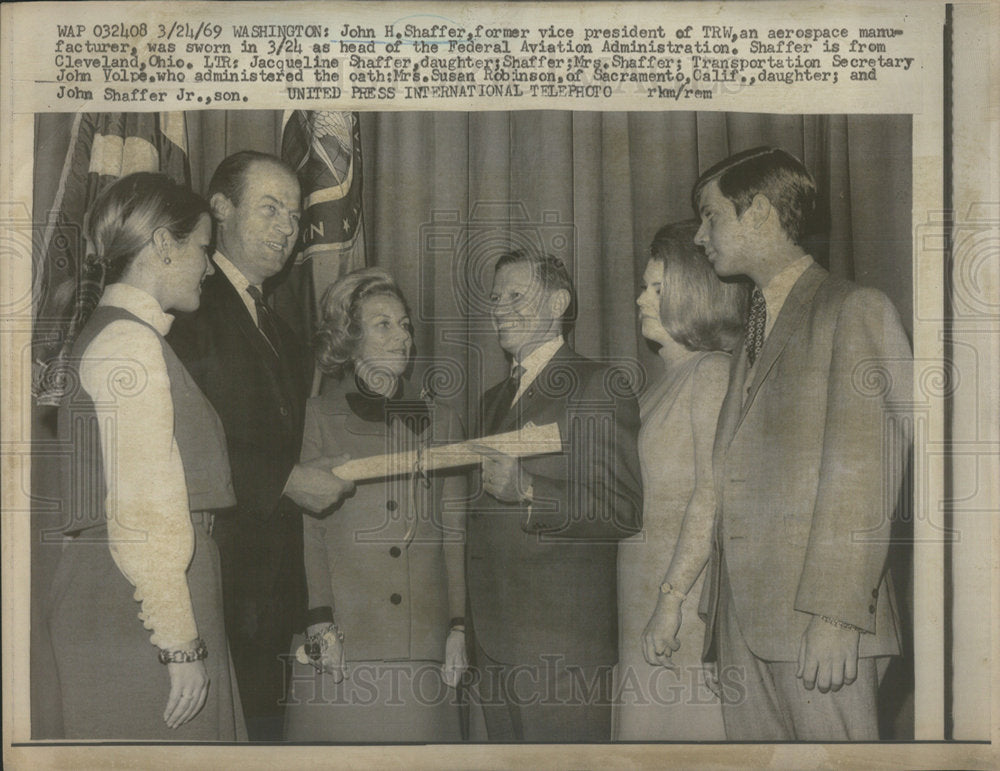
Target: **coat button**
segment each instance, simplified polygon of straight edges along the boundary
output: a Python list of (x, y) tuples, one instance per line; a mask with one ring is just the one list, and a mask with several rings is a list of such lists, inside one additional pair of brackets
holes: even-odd
[(876, 608), (874, 604), (871, 604), (868, 609), (869, 613), (873, 614), (876, 612)]
[(394, 558), (398, 558), (401, 554), (401, 549), (397, 546), (392, 546), (389, 551), (390, 555)]
[(395, 500), (390, 499), (386, 501), (386, 509), (391, 512), (396, 510), (399, 506)]
[(873, 598), (877, 598), (878, 596), (878, 590), (877, 588), (872, 590), (872, 596)]
[(393, 593), (390, 597), (390, 602), (395, 605), (399, 605), (402, 601), (401, 595), (397, 593)]

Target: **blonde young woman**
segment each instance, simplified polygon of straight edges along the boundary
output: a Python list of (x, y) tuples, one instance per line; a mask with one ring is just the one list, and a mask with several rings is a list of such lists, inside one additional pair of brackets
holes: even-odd
[(721, 706), (703, 681), (701, 658), (705, 625), (697, 616), (703, 569), (708, 556), (715, 503), (712, 473), (712, 450), (718, 416), (728, 386), (729, 352), (741, 340), (748, 293), (745, 284), (720, 282), (703, 251), (693, 243), (698, 223), (691, 221), (664, 226), (655, 235), (643, 277), (644, 288), (638, 300), (642, 336), (658, 347), (663, 372), (640, 398), (641, 426), (638, 442), (644, 493), (644, 530), (619, 546), (620, 659), (616, 677), (615, 732), (616, 740), (724, 740)]

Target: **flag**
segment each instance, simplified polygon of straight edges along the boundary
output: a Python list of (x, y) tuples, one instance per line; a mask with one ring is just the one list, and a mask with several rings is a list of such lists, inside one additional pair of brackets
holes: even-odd
[(34, 256), (35, 278), (32, 391), (39, 406), (58, 405), (65, 388), (65, 363), (81, 325), (96, 305), (103, 291), (103, 276), (85, 271), (85, 261), (92, 247), (85, 238), (87, 213), (103, 190), (120, 177), (141, 171), (165, 173), (177, 182), (190, 185), (190, 177), (184, 113), (77, 113), (73, 119), (69, 147), (63, 163), (55, 199), (45, 212), (47, 219), (40, 245)]
[[(299, 282), (312, 286), (302, 299), (308, 298), (313, 320), (318, 314), (318, 304), (324, 290), (343, 274), (366, 265), (362, 210), (362, 163), (359, 119), (357, 113), (330, 111), (296, 111), (285, 113), (282, 143), (282, 158), (296, 171), (302, 187), (303, 213), (293, 274), (299, 272)], [(312, 332), (313, 324), (309, 323), (308, 333)]]

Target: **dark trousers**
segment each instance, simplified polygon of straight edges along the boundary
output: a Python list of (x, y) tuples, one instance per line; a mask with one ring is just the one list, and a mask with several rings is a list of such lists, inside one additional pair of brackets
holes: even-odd
[(558, 654), (542, 655), (533, 661), (511, 664), (494, 661), (476, 642), (474, 646), (474, 668), (469, 698), (482, 706), (489, 740), (493, 742), (516, 742), (549, 743), (586, 742), (605, 743), (611, 740), (611, 690), (613, 665), (569, 665)]
[(250, 741), (280, 741), (283, 737), (285, 692), (290, 673), (290, 647), (293, 634), (301, 629), (305, 599), (301, 519), (289, 516), (278, 516), (262, 521), (245, 517), (221, 516), (216, 518), (213, 535), (218, 545), (221, 559), (225, 623)]

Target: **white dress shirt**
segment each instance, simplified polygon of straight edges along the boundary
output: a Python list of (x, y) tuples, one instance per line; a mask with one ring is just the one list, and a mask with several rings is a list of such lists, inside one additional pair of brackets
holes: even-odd
[(256, 304), (251, 295), (246, 291), (251, 284), (244, 274), (221, 252), (216, 251), (212, 258), (216, 265), (234, 287), (243, 303), (247, 309), (255, 325), (259, 327)]
[(105, 327), (87, 348), (80, 365), (81, 385), (100, 410), (111, 408), (110, 419), (98, 421), (107, 493), (106, 506), (110, 553), (118, 567), (135, 589), (134, 598), (142, 604), (138, 616), (152, 633), (150, 642), (162, 648), (175, 648), (198, 637), (185, 573), (195, 550), (183, 465), (173, 431), (174, 416), (169, 379), (159, 336), (168, 333), (174, 317), (165, 313), (151, 295), (127, 284), (119, 283), (106, 287), (100, 305), (123, 308), (152, 326), (156, 331), (131, 321), (118, 320)]

